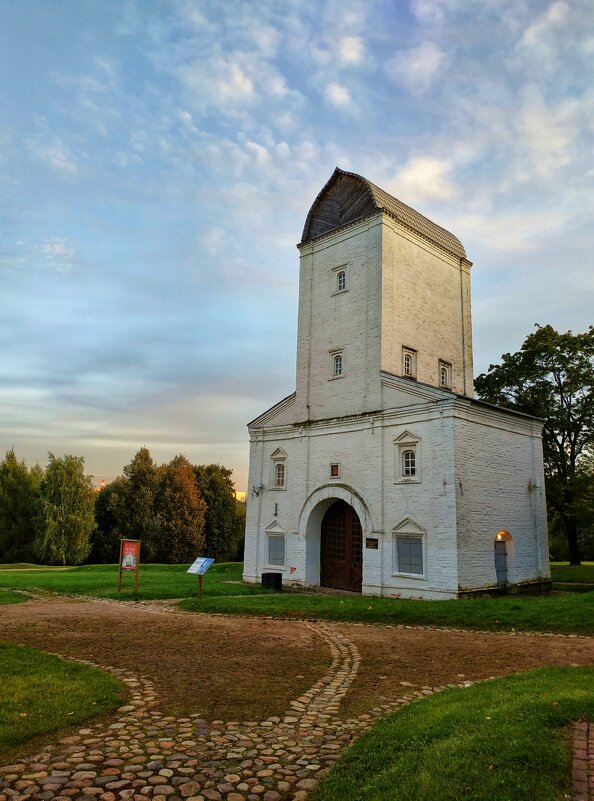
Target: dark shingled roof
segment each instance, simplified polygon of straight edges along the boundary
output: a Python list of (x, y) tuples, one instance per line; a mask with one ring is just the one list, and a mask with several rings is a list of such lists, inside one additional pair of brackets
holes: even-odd
[(382, 210), (410, 229), (436, 245), (459, 258), (466, 259), (466, 253), (460, 241), (452, 234), (361, 176), (341, 170), (337, 167), (330, 179), (321, 191), (310, 209), (304, 227), (301, 244), (319, 237), (329, 232)]

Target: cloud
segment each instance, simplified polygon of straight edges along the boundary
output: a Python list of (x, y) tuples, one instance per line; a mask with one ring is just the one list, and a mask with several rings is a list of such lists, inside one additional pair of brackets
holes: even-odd
[(56, 138), (50, 143), (37, 138), (31, 138), (26, 143), (29, 151), (36, 159), (55, 172), (59, 173), (63, 177), (69, 179), (73, 178), (79, 173), (79, 165), (67, 146)]
[(338, 108), (346, 108), (350, 106), (352, 102), (351, 96), (345, 87), (335, 82), (328, 83), (324, 90), (324, 95), (327, 101), (332, 105)]
[(574, 100), (567, 100), (556, 105), (546, 103), (539, 88), (531, 84), (524, 91), (521, 105), (514, 117), (515, 141), (510, 144), (521, 158), (516, 158), (516, 179), (522, 182), (530, 181), (536, 178), (552, 180), (573, 160), (573, 144), (580, 131), (581, 116), (585, 108), (584, 104)]
[(545, 43), (545, 39), (566, 23), (570, 12), (570, 9), (566, 2), (559, 0), (551, 5), (544, 14), (543, 14), (524, 31), (520, 41), (520, 45), (531, 47), (542, 47)]
[(419, 21), (423, 23), (438, 23), (442, 21), (444, 16), (444, 5), (443, 0), (412, 0), (412, 11)]
[(396, 174), (390, 183), (394, 194), (408, 204), (414, 204), (427, 199), (437, 199), (444, 200), (452, 198), (456, 192), (449, 178), (452, 167), (451, 162), (433, 157), (423, 156), (417, 156), (411, 158)]
[(345, 65), (354, 65), (359, 64), (364, 60), (366, 53), (365, 46), (360, 36), (345, 36), (340, 39), (337, 44), (338, 57), (341, 63)]
[(224, 243), (225, 231), (220, 228), (211, 228), (202, 237), (202, 242), (207, 251), (211, 255), (215, 255), (219, 254)]
[(429, 41), (424, 41), (416, 47), (397, 53), (385, 63), (386, 74), (395, 82), (404, 84), (413, 94), (423, 94), (430, 89), (438, 77), (444, 73), (448, 64), (448, 58), (436, 43)]
[(506, 253), (526, 254), (543, 248), (543, 242), (567, 225), (568, 214), (560, 209), (545, 209), (533, 210), (519, 209), (512, 212), (503, 210), (488, 215), (470, 214), (461, 214), (455, 220), (454, 225), (457, 234), (465, 241), (481, 242), (483, 248)]
[(19, 269), (28, 268), (48, 267), (58, 272), (65, 274), (71, 271), (78, 257), (77, 251), (70, 243), (63, 239), (47, 239), (40, 244), (28, 245), (21, 241), (14, 243), (14, 254), (1, 258), (1, 263), (9, 268), (15, 268)]

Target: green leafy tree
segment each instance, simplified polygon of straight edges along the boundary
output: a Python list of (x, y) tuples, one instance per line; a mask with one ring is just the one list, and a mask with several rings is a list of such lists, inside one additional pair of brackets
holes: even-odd
[(90, 476), (84, 474), (84, 458), (68, 455), (58, 458), (49, 453), (49, 461), (41, 481), (39, 502), (35, 521), (36, 537), (33, 547), (34, 552), (42, 563), (56, 565), (79, 564), (86, 559), (90, 551), (90, 538), (96, 526), (94, 515), (94, 505), (95, 493)]
[(231, 478), (233, 471), (218, 464), (194, 466), (194, 472), (196, 483), (202, 496), (206, 503), (206, 512), (204, 529), (205, 545), (205, 553), (219, 561), (227, 561), (236, 559), (244, 535), (245, 517), (238, 509), (235, 497), (234, 485)]
[(125, 479), (121, 477), (107, 485), (97, 493), (95, 501), (95, 517), (97, 528), (91, 540), (92, 549), (87, 561), (93, 564), (113, 563), (118, 561), (120, 546), (120, 534), (118, 528), (118, 517), (112, 505), (112, 501), (117, 494), (122, 492)]
[(20, 562), (30, 562), (34, 558), (33, 543), (35, 536), (34, 519), (42, 475), (42, 469), (36, 464), (30, 471), (23, 460), (18, 461), (14, 449), (10, 449), (0, 464), (0, 561), (5, 563)]
[(562, 530), (567, 541), (570, 564), (580, 564), (580, 512), (584, 499), (584, 484), (581, 466), (592, 454), (594, 447), (594, 326), (584, 334), (559, 333), (551, 325), (537, 326), (537, 330), (526, 338), (520, 351), (514, 354), (503, 354), (501, 365), (491, 365), (487, 373), (478, 376), (475, 382), (476, 391), (483, 400), (522, 411), (541, 418), (544, 422), (543, 445), (547, 499), (550, 514)]
[(143, 561), (154, 561), (159, 545), (159, 529), (155, 507), (159, 481), (158, 469), (147, 448), (143, 447), (135, 455), (129, 465), (124, 468), (122, 477), (118, 479), (109, 499), (110, 512), (115, 518), (115, 532), (119, 538), (141, 539), (141, 551)]
[(206, 505), (199, 492), (195, 482), (193, 468), (184, 456), (178, 455), (169, 464), (161, 466), (158, 470), (158, 489), (155, 501), (155, 507), (158, 526), (158, 544), (155, 555), (156, 562), (180, 563), (192, 561), (203, 552), (204, 542), (203, 534)]

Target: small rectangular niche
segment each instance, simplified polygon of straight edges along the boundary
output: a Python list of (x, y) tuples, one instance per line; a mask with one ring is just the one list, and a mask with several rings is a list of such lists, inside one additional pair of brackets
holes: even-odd
[(339, 478), (340, 476), (340, 463), (331, 463), (330, 466), (330, 477), (333, 478)]

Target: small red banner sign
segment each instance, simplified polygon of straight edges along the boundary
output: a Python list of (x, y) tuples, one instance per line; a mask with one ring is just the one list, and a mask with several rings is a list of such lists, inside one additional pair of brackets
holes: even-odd
[(121, 559), (121, 564), (120, 566), (122, 570), (137, 570), (139, 563), (140, 540), (122, 540)]

